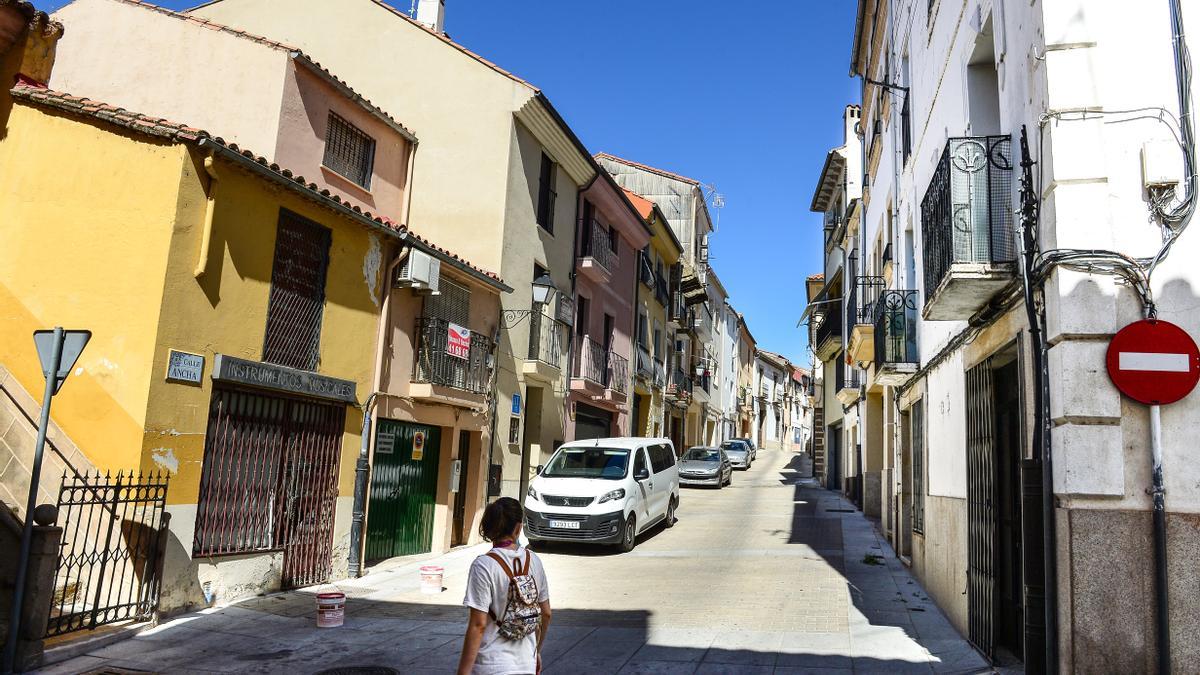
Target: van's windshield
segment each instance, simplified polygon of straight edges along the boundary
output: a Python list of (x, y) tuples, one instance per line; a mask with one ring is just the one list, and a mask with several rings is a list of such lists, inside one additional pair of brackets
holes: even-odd
[(544, 469), (541, 475), (545, 477), (574, 478), (594, 478), (616, 480), (624, 478), (627, 471), (630, 449), (595, 447), (572, 447), (561, 449)]

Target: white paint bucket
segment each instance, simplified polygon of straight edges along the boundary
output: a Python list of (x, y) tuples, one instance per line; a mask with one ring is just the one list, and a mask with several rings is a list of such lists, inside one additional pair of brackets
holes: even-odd
[(433, 565), (429, 565), (420, 567), (421, 587), (421, 593), (433, 595), (442, 593), (443, 583), (444, 567)]
[(344, 620), (345, 594), (341, 592), (326, 592), (317, 594), (317, 628), (325, 628), (342, 627)]

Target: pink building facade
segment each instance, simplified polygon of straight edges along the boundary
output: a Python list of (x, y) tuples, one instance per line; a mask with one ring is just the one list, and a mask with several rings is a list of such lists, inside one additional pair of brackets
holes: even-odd
[(575, 320), (573, 328), (565, 436), (573, 440), (628, 435), (630, 427), (630, 402), (632, 397), (633, 339), (636, 317), (637, 270), (639, 251), (650, 242), (651, 230), (612, 178), (602, 169), (597, 179), (579, 195), (574, 277)]

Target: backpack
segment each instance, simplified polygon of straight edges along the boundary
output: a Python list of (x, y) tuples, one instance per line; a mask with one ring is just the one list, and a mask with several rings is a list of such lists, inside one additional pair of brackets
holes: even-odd
[(541, 609), (538, 598), (539, 594), (536, 581), (530, 573), (530, 554), (527, 550), (523, 565), (519, 559), (513, 561), (513, 568), (509, 567), (502, 556), (494, 552), (486, 554), (498, 562), (507, 575), (510, 582), (508, 590), (506, 607), (501, 617), (493, 617), (498, 625), (498, 632), (501, 637), (514, 641), (521, 640), (533, 633), (540, 625)]

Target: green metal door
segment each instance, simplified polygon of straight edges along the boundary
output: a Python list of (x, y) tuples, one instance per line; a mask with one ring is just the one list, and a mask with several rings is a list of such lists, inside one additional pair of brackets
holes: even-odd
[(373, 463), (367, 526), (366, 559), (370, 561), (396, 556), (430, 552), (439, 464), (440, 428), (380, 418), (376, 428), (376, 446)]

